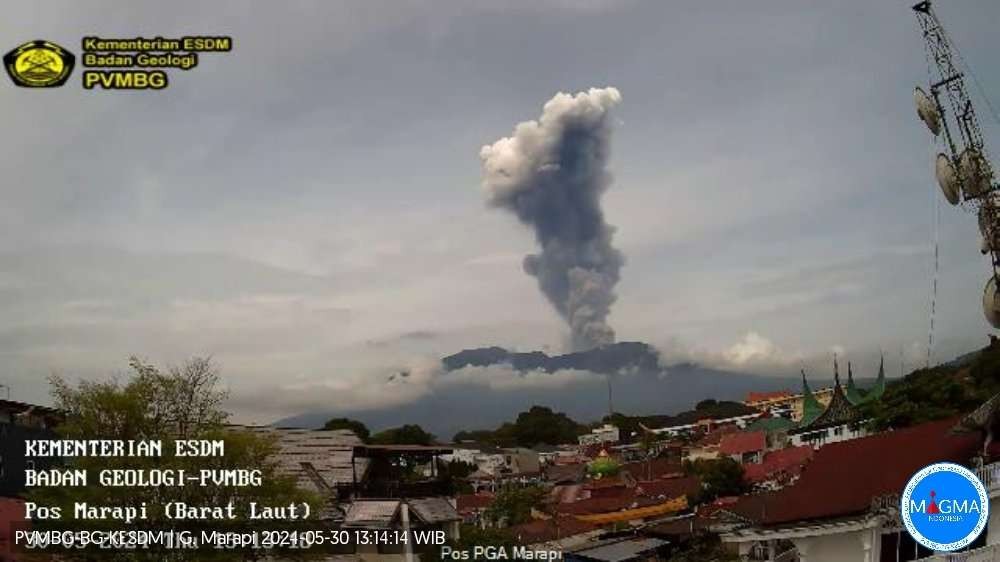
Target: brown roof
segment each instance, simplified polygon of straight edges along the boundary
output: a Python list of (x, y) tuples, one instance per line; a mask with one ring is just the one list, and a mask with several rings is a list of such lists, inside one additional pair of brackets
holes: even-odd
[(915, 472), (932, 463), (946, 461), (965, 463), (976, 453), (980, 445), (978, 435), (966, 434), (955, 435), (949, 431), (957, 421), (953, 418), (876, 435), (827, 445), (819, 449), (796, 483), (777, 492), (743, 497), (728, 510), (764, 526), (787, 524), (800, 521), (857, 515), (868, 510), (872, 499), (878, 496), (901, 493), (907, 481)]
[(720, 444), (720, 453), (727, 455), (739, 455), (752, 452), (761, 451), (766, 448), (766, 434), (762, 431), (755, 431), (753, 432), (743, 432), (733, 433), (722, 436)]
[(548, 481), (557, 483), (562, 482), (578, 482), (582, 480), (587, 466), (583, 463), (573, 463), (575, 464), (557, 465), (552, 465), (545, 467), (544, 472)]
[(464, 494), (456, 496), (456, 503), (458, 512), (463, 513), (475, 510), (484, 509), (490, 506), (493, 502), (495, 498), (493, 494), (485, 492), (474, 494)]
[(639, 461), (626, 463), (621, 466), (621, 472), (627, 472), (638, 480), (650, 480), (683, 475), (683, 468), (681, 464), (664, 458), (659, 458), (646, 461)]
[(681, 496), (695, 496), (701, 489), (701, 479), (695, 476), (680, 478), (638, 482), (636, 488), (636, 495), (644, 497), (653, 497), (669, 499)]
[(748, 403), (752, 403), (761, 401), (788, 398), (792, 396), (790, 392), (786, 390), (781, 391), (763, 392), (749, 392), (745, 401)]
[(571, 516), (561, 516), (553, 519), (540, 519), (527, 523), (510, 527), (507, 531), (516, 538), (519, 543), (527, 545), (552, 541), (597, 530), (597, 526), (579, 520)]
[(765, 481), (773, 476), (782, 474), (793, 475), (798, 473), (803, 465), (811, 459), (815, 451), (811, 446), (805, 445), (797, 447), (791, 447), (767, 453), (760, 464), (749, 464), (744, 467), (744, 479), (751, 484)]

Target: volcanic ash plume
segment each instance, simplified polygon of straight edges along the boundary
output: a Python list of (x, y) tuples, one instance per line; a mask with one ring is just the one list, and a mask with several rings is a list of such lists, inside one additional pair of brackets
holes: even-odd
[(622, 100), (618, 89), (610, 87), (572, 94), (559, 93), (545, 104), (539, 120), (517, 124), (512, 135), (481, 149), (484, 175), (483, 185), (490, 205), (512, 211), (523, 224), (533, 228), (541, 252), (524, 257), (524, 271), (537, 278), (538, 286), (570, 327), (573, 349), (579, 351), (614, 342), (614, 332), (607, 322), (624, 258), (622, 253), (611, 245), (615, 227), (606, 224), (600, 198), (612, 180), (606, 168), (609, 152), (611, 129), (609, 110)]

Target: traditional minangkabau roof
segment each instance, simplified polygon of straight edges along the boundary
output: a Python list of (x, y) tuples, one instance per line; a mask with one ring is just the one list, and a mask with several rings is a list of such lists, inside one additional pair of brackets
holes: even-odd
[(862, 403), (866, 397), (864, 393), (856, 386), (853, 376), (852, 364), (848, 361), (848, 381), (845, 394), (849, 402), (855, 405)]
[(804, 370), (803, 369), (802, 374), (803, 392), (802, 390), (803, 402), (803, 410), (802, 417), (800, 421), (800, 425), (808, 425), (823, 413), (824, 407), (814, 395), (808, 384)]
[(845, 424), (858, 421), (861, 416), (860, 411), (847, 397), (840, 383), (838, 365), (835, 357), (834, 366), (834, 373), (835, 383), (830, 402), (820, 414), (807, 418), (804, 414), (798, 430), (815, 429)]

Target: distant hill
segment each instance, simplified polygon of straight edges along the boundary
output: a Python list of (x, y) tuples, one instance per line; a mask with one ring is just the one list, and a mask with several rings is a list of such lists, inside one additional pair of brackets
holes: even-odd
[[(588, 351), (552, 356), (540, 352), (518, 353), (498, 347), (488, 347), (465, 350), (442, 359), (443, 372), (437, 375), (444, 378), (463, 368), (507, 364), (519, 371), (542, 371), (554, 377), (565, 377), (567, 370), (589, 371), (610, 376), (612, 381), (614, 410), (633, 416), (673, 414), (689, 410), (706, 398), (741, 401), (749, 391), (766, 391), (798, 388), (801, 384), (798, 378), (762, 376), (714, 369), (688, 363), (663, 366), (654, 348), (641, 342), (623, 342)], [(565, 384), (490, 390), (478, 385), (446, 384), (436, 385), (434, 392), (410, 403), (390, 408), (371, 410), (345, 409), (307, 413), (277, 421), (274, 425), (304, 427), (319, 427), (332, 417), (348, 417), (361, 420), (374, 430), (410, 423), (421, 425), (442, 439), (448, 439), (459, 430), (494, 428), (534, 405), (545, 405), (582, 422), (599, 420), (608, 413), (607, 381), (602, 378), (576, 379)], [(480, 376), (491, 376), (485, 369)]]

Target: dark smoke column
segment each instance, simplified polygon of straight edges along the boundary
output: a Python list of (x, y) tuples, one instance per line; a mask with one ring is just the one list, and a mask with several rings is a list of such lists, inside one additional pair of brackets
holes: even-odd
[(517, 124), (512, 135), (481, 149), (484, 175), (483, 185), (491, 206), (510, 210), (524, 224), (533, 228), (542, 252), (525, 256), (524, 271), (537, 278), (539, 287), (570, 327), (573, 349), (579, 351), (614, 342), (615, 334), (607, 322), (624, 258), (622, 253), (611, 245), (615, 227), (606, 224), (600, 198), (612, 181), (606, 167), (609, 154), (611, 130), (609, 110), (622, 100), (618, 89), (610, 87), (572, 94), (559, 93), (545, 104), (539, 120)]

